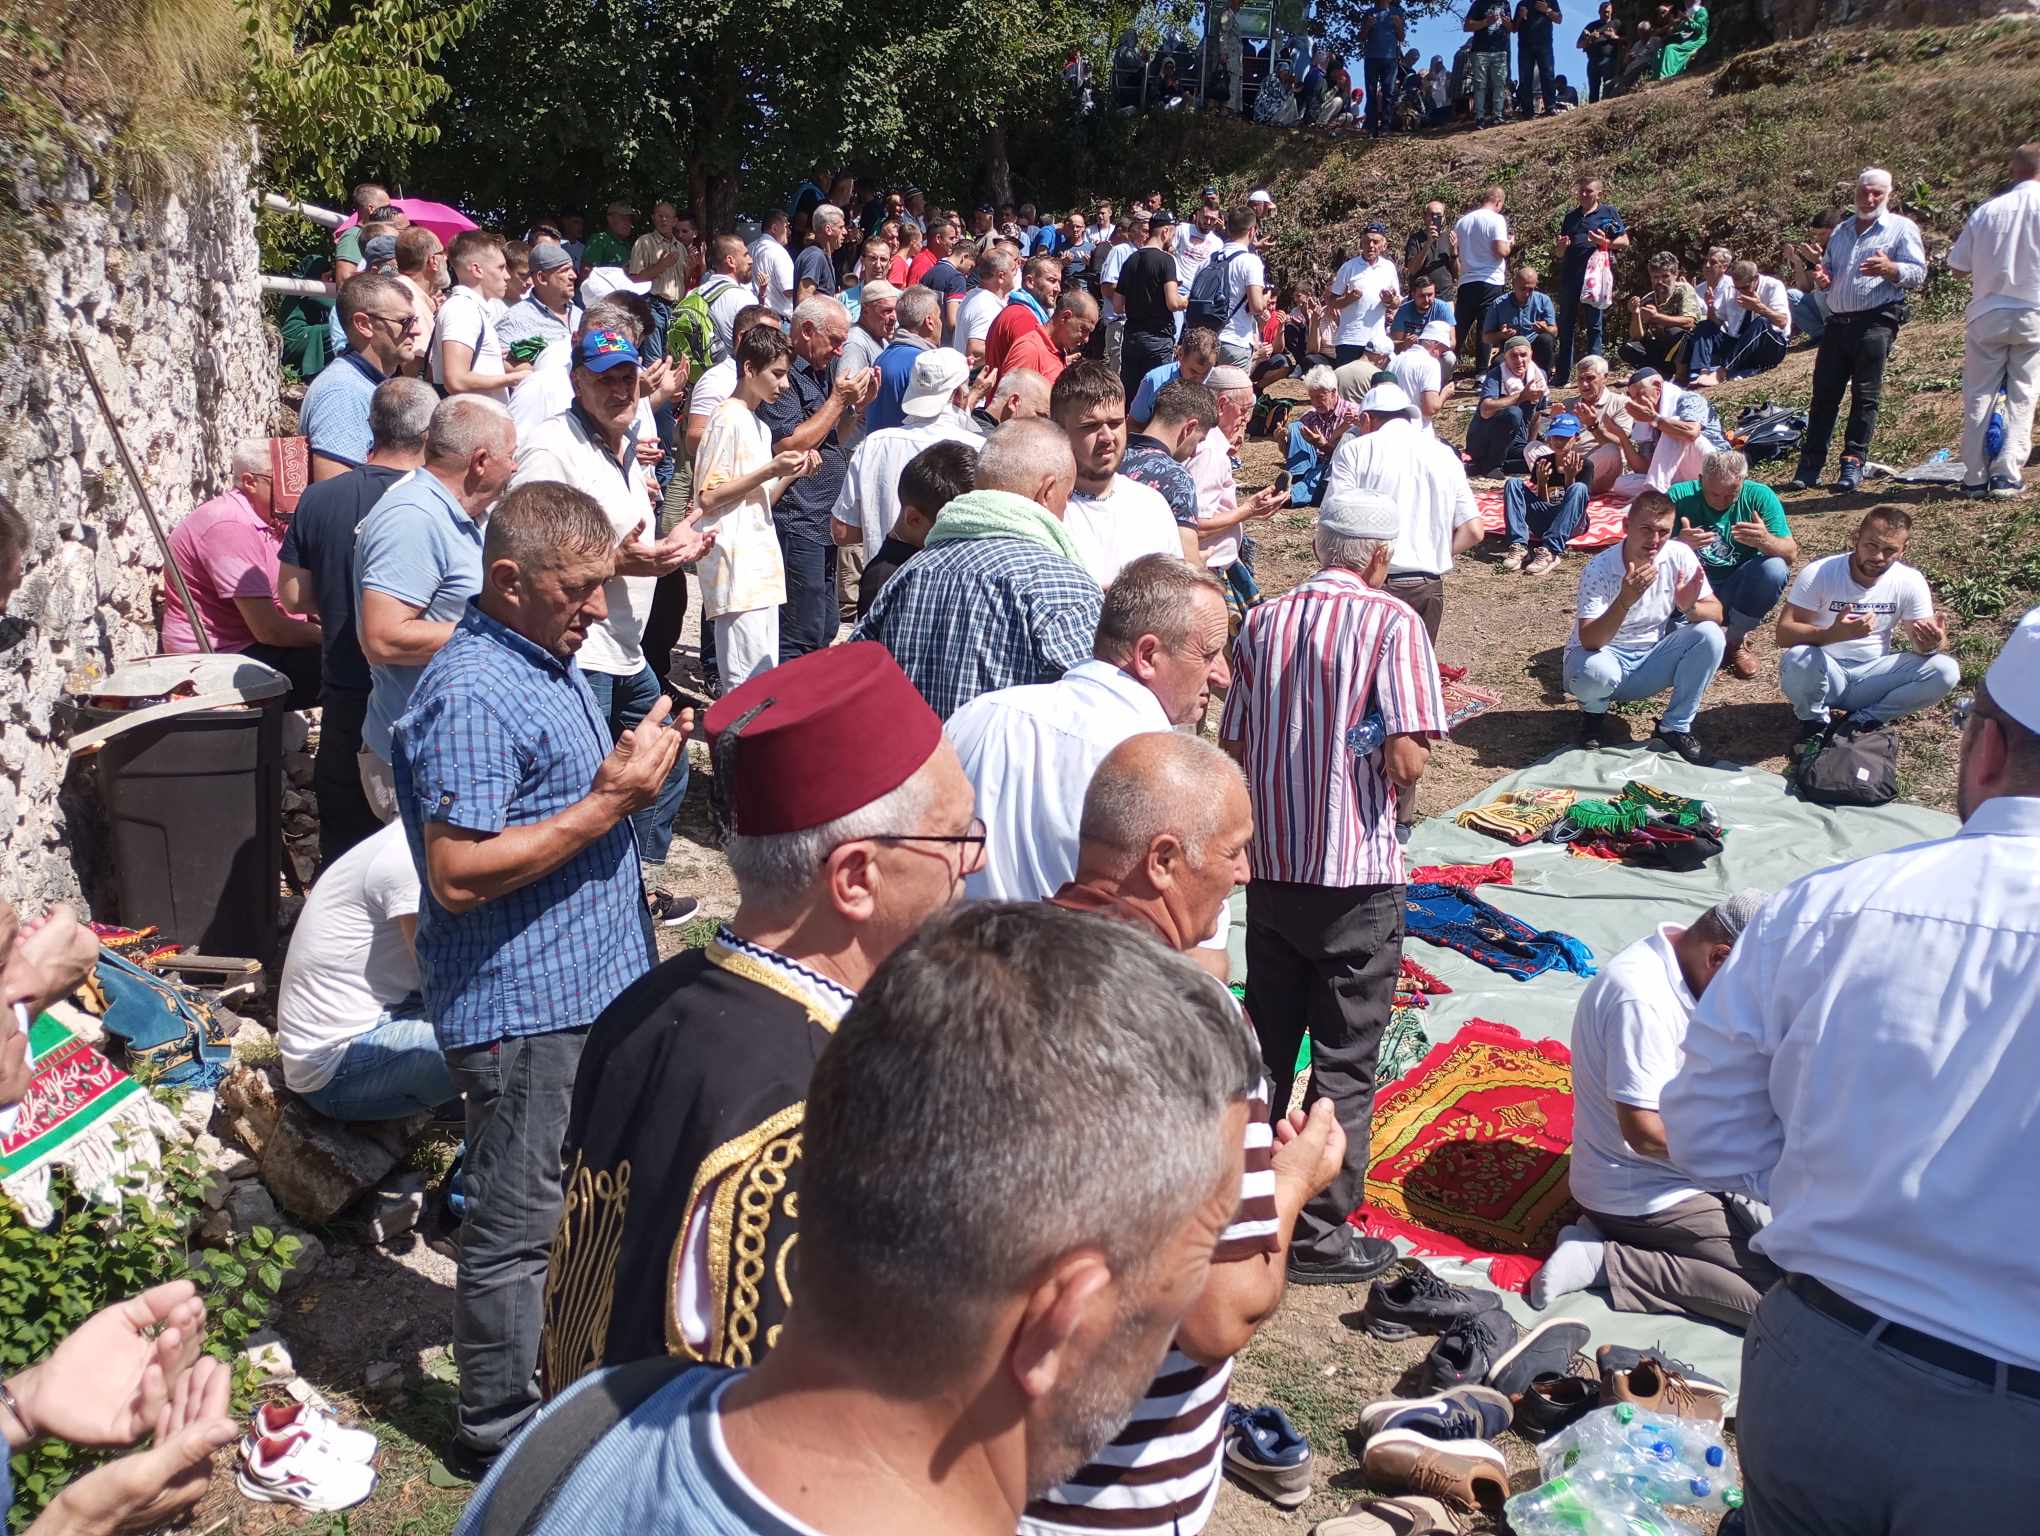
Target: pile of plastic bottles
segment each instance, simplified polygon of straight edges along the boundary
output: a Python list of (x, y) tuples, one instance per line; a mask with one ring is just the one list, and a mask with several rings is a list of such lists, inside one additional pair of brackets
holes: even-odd
[(1649, 1412), (1624, 1402), (1596, 1410), (1539, 1448), (1539, 1463), (1545, 1482), (1507, 1502), (1506, 1513), (1517, 1536), (1674, 1536), (1674, 1510), (1723, 1511), (1739, 1508), (1743, 1500), (1733, 1454), (1719, 1437), (1717, 1425)]

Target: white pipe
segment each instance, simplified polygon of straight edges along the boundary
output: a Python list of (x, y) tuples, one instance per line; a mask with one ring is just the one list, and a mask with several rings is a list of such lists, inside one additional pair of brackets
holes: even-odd
[(276, 212), (295, 214), (328, 228), (335, 228), (344, 221), (344, 214), (301, 201), (292, 201), (272, 193), (263, 193), (262, 202), (264, 207)]
[(262, 292), (295, 296), (322, 297), (334, 297), (337, 289), (330, 283), (314, 280), (264, 275), (259, 279)]

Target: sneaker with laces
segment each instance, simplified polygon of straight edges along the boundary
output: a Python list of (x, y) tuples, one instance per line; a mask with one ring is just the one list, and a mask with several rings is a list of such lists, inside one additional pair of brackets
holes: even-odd
[(1860, 490), (1863, 473), (1863, 460), (1850, 456), (1844, 456), (1840, 462), (1838, 477), (1834, 487), (1837, 492), (1844, 494), (1853, 494)]
[(1372, 1337), (1386, 1341), (1403, 1341), (1420, 1334), (1433, 1335), (1442, 1333), (1454, 1319), (1469, 1313), (1497, 1309), (1501, 1304), (1498, 1294), (1471, 1291), (1447, 1284), (1418, 1261), (1408, 1260), (1395, 1272), (1375, 1281), (1362, 1311), (1361, 1328)]
[(1529, 557), (1529, 551), (1526, 545), (1511, 545), (1502, 558), (1501, 569), (1512, 574), (1522, 572)]
[(259, 1438), (242, 1457), (235, 1484), (244, 1497), (257, 1502), (290, 1504), (327, 1513), (351, 1508), (368, 1498), (378, 1484), (376, 1470), (359, 1462), (339, 1460), (308, 1432), (294, 1432), (283, 1436)]
[(1525, 574), (1534, 578), (1546, 575), (1558, 568), (1561, 563), (1561, 557), (1547, 548), (1540, 548), (1531, 558), (1525, 568)]
[(1397, 1429), (1383, 1432), (1369, 1441), (1363, 1459), (1363, 1471), (1369, 1487), (1388, 1492), (1409, 1492), (1438, 1499), (1453, 1507), (1498, 1517), (1508, 1494), (1506, 1461), (1501, 1451), (1484, 1441), (1469, 1439), (1438, 1441), (1413, 1430)]
[(1987, 484), (1988, 496), (1997, 499), (2013, 499), (2023, 494), (2023, 486), (2020, 480), (2014, 477), (2005, 475), (1992, 475)]
[(1651, 1411), (1669, 1413), (1682, 1418), (1722, 1423), (1727, 1392), (1718, 1384), (1697, 1384), (1659, 1359), (1647, 1355), (1626, 1369), (1603, 1370), (1601, 1399), (1604, 1406), (1628, 1402)]
[(1600, 1395), (1597, 1383), (1578, 1376), (1547, 1374), (1534, 1377), (1516, 1405), (1513, 1428), (1526, 1439), (1540, 1441), (1570, 1426), (1600, 1405)]
[(1263, 1404), (1251, 1410), (1228, 1404), (1225, 1415), (1223, 1463), (1226, 1471), (1282, 1508), (1294, 1508), (1307, 1501), (1312, 1491), (1313, 1457), (1309, 1444), (1277, 1405)]
[(270, 1400), (261, 1404), (252, 1419), (250, 1429), (239, 1444), (242, 1457), (250, 1457), (258, 1440), (280, 1439), (299, 1433), (307, 1434), (335, 1459), (367, 1465), (375, 1460), (380, 1444), (372, 1432), (344, 1427), (328, 1411), (311, 1404)]
[(1474, 1385), (1415, 1399), (1395, 1398), (1378, 1401), (1363, 1408), (1359, 1420), (1364, 1433), (1370, 1436), (1396, 1428), (1412, 1429), (1440, 1440), (1467, 1439), (1490, 1440), (1509, 1429), (1514, 1413), (1507, 1397), (1492, 1388)]
[(1513, 1400), (1520, 1398), (1534, 1379), (1546, 1374), (1567, 1374), (1573, 1356), (1586, 1348), (1592, 1334), (1587, 1324), (1572, 1318), (1556, 1318), (1542, 1323), (1519, 1338), (1495, 1359), (1486, 1382)]
[(1512, 1317), (1502, 1309), (1465, 1314), (1451, 1321), (1425, 1359), (1420, 1379), (1426, 1392), (1439, 1394), (1459, 1386), (1485, 1383), (1496, 1361), (1515, 1345), (1521, 1332)]

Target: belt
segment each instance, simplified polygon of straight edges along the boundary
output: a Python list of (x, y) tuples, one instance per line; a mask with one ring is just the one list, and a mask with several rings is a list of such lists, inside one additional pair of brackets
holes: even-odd
[(2040, 1400), (2040, 1370), (2000, 1362), (1986, 1355), (1887, 1320), (1845, 1298), (1809, 1275), (1794, 1274), (1786, 1276), (1785, 1286), (1815, 1311), (1859, 1334), (1867, 1335), (1879, 1329), (1872, 1342), (1933, 1366), (1994, 1388), (2002, 1371), (2008, 1393)]
[(1402, 584), (1441, 581), (1445, 573), (1399, 572), (1391, 572), (1386, 579), (1391, 584)]

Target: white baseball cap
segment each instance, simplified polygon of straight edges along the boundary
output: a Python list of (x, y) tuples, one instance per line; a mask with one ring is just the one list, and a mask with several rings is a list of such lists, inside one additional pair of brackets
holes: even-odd
[(1257, 189), (1250, 193), (1248, 200), (1250, 205), (1265, 205), (1271, 207), (1275, 206), (1275, 201), (1270, 193), (1264, 189)]
[(970, 366), (964, 355), (952, 348), (931, 348), (921, 353), (913, 365), (908, 385), (902, 397), (901, 412), (906, 418), (925, 419), (939, 415), (950, 403), (955, 391), (969, 380)]
[(1393, 541), (1400, 533), (1400, 513), (1394, 501), (1380, 492), (1366, 489), (1349, 489), (1328, 500), (1320, 512), (1319, 525), (1334, 536)]
[(1412, 405), (1405, 391), (1396, 383), (1389, 381), (1375, 383), (1359, 404), (1363, 412), (1383, 416), (1406, 414), (1411, 411)]
[(650, 282), (633, 282), (623, 268), (611, 266), (593, 268), (581, 284), (581, 301), (585, 308), (619, 292), (643, 295), (650, 292)]
[(2030, 730), (2040, 732), (2040, 606), (2025, 614), (2006, 641), (2000, 653), (1987, 670), (1984, 681), (1991, 700), (1997, 708)]

